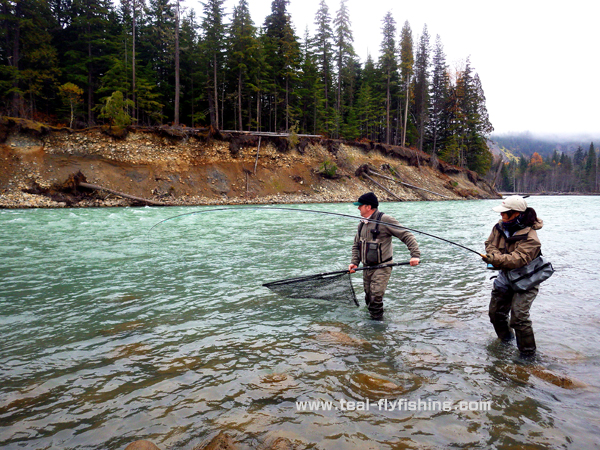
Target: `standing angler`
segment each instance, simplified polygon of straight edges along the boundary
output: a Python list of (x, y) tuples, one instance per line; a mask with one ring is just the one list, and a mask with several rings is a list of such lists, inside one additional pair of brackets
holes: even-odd
[[(385, 223), (376, 223), (365, 220), (361, 220), (352, 248), (352, 259), (349, 268), (350, 273), (354, 273), (361, 261), (364, 266), (375, 266), (381, 264), (393, 262), (393, 255), (392, 236), (397, 237), (407, 246), (411, 254), (410, 265), (415, 267), (420, 261), (420, 252), (418, 244), (413, 234), (402, 228), (395, 218), (378, 211), (379, 202), (375, 194), (370, 192), (360, 196), (358, 201), (353, 203), (358, 208), (363, 219), (370, 219)], [(365, 295), (365, 301), (373, 320), (383, 320), (383, 298), (392, 270), (392, 266), (378, 269), (364, 270), (363, 275), (363, 280)]]
[[(491, 209), (501, 214), (501, 219), (494, 227), (485, 244), (487, 254), (483, 257), (484, 261), (505, 272), (509, 270), (524, 267), (541, 254), (541, 244), (536, 231), (542, 228), (544, 222), (538, 218), (535, 209), (528, 207), (523, 197), (516, 195), (506, 198), (500, 205)], [(522, 357), (531, 358), (535, 355), (536, 346), (532, 324), (529, 313), (532, 304), (538, 293), (539, 288), (537, 285), (525, 291), (516, 291), (507, 284), (500, 281), (506, 278), (499, 276), (494, 283), (489, 308), (489, 317), (499, 338), (503, 341), (507, 342), (514, 338), (510, 328), (514, 328), (518, 348)]]

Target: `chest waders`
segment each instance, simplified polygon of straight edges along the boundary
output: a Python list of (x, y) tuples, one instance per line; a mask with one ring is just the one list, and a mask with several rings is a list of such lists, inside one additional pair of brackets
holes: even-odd
[(361, 222), (358, 229), (358, 234), (360, 242), (360, 258), (364, 266), (374, 266), (386, 263), (392, 260), (392, 256), (383, 261), (382, 249), (381, 242), (377, 239), (380, 233), (379, 228), (381, 219), (383, 215), (383, 212), (379, 212), (371, 219), (377, 221), (374, 228), (370, 230), (371, 234), (371, 238), (364, 239), (360, 236), (365, 222)]
[[(387, 268), (374, 270), (366, 270), (363, 274), (363, 284), (365, 292), (365, 301), (372, 319), (377, 320), (382, 320), (384, 311), (383, 304), (383, 298), (391, 272), (391, 267)], [(375, 266), (384, 262), (382, 256), (381, 243), (378, 238), (380, 233), (379, 228), (379, 222), (383, 216), (383, 212), (378, 212), (376, 216), (370, 218), (377, 221), (374, 229), (370, 230), (371, 235), (364, 239), (361, 236), (362, 229), (364, 224), (363, 222), (359, 225), (358, 234), (360, 241), (360, 257), (364, 266)], [(392, 260), (390, 256), (385, 262)]]

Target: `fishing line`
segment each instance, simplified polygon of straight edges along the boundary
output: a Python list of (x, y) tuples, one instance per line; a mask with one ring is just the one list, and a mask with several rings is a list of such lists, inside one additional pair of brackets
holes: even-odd
[(358, 220), (365, 220), (374, 223), (383, 224), (392, 228), (403, 229), (437, 239), (456, 246), (476, 254), (479, 256), (486, 256), (479, 252), (457, 243), (425, 232), (400, 225), (397, 225), (373, 219), (365, 219), (361, 217), (346, 214), (322, 211), (292, 208), (280, 207), (273, 207), (269, 206), (265, 207), (257, 206), (245, 206), (247, 207), (235, 208), (228, 207), (220, 208), (215, 208), (199, 211), (195, 211), (170, 217), (159, 222), (154, 225), (149, 229), (148, 234), (156, 227), (164, 222), (186, 216), (218, 211), (237, 211), (250, 209), (255, 210), (271, 210), (286, 211), (301, 212), (319, 214), (343, 217)]

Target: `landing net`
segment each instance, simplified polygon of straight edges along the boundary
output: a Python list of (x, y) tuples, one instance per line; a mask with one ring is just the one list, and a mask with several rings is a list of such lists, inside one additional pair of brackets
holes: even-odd
[(325, 300), (345, 304), (349, 306), (359, 306), (351, 280), (349, 271), (342, 273), (338, 272), (331, 274), (320, 274), (271, 282), (262, 285), (279, 294), (288, 298), (301, 299), (314, 299)]

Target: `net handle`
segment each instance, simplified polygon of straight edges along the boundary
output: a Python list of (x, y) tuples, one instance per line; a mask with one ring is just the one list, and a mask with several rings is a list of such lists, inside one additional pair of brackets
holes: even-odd
[[(348, 270), (341, 270), (343, 271), (338, 271), (321, 273), (295, 278), (280, 280), (263, 284), (262, 286), (269, 287), (269, 285), (274, 285), (286, 282), (286, 283), (302, 281), (318, 277), (330, 276), (331, 275), (349, 274), (351, 272)], [(411, 263), (407, 261), (408, 262), (402, 262), (385, 264), (373, 266), (366, 266), (355, 268), (354, 271), (369, 270), (377, 269), (396, 266), (404, 265), (408, 265)]]
[[(371, 270), (383, 268), (404, 265), (410, 265), (410, 261), (405, 261), (407, 262), (403, 262), (384, 264), (373, 266), (368, 266), (358, 267), (354, 269), (354, 271)], [(317, 274), (312, 276), (322, 276), (339, 274), (350, 273), (350, 270), (342, 270), (344, 271), (339, 271), (323, 273)]]

